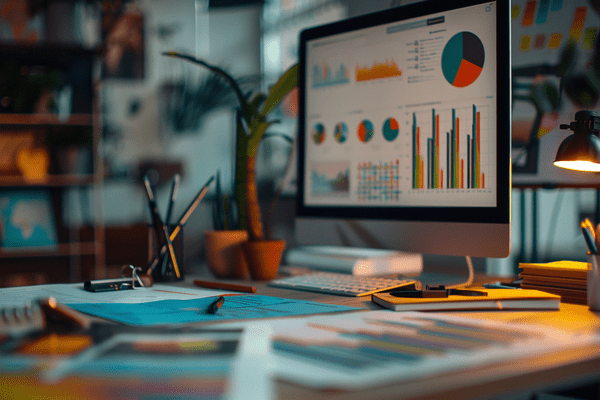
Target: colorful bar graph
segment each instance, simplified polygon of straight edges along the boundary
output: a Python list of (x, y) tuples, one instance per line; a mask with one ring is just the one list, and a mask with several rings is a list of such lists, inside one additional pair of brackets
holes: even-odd
[[(412, 189), (478, 189), (485, 188), (485, 180), (481, 165), (481, 128), (482, 120), (481, 113), (474, 104), (471, 109), (463, 109), (463, 124), (456, 109), (440, 112), (433, 108), (431, 112), (431, 137), (422, 137), (422, 136), (416, 113), (412, 114), (412, 154), (413, 158), (412, 173)], [(468, 127), (469, 113), (471, 117), (471, 127), (470, 132), (461, 132), (464, 127), (466, 119)], [(426, 155), (421, 150), (421, 143), (427, 143)], [(440, 121), (441, 114), (445, 115), (443, 128)], [(446, 130), (445, 135), (441, 136), (441, 129)], [(441, 162), (445, 155), (445, 163), (441, 165)], [(445, 144), (440, 141), (445, 138)]]
[(325, 64), (321, 67), (317, 66), (313, 66), (312, 77), (312, 88), (317, 88), (338, 85), (345, 84), (350, 82), (349, 70), (344, 64), (340, 64), (339, 68), (334, 72), (330, 69), (328, 65)]

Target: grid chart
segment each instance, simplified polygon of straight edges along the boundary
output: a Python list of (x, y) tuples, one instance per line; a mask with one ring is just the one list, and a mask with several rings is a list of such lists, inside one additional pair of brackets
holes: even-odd
[(400, 196), (400, 191), (399, 187), (400, 183), (399, 162), (399, 158), (390, 162), (383, 162), (375, 163), (367, 162), (359, 163), (357, 167), (357, 199), (364, 202), (375, 201), (398, 201)]

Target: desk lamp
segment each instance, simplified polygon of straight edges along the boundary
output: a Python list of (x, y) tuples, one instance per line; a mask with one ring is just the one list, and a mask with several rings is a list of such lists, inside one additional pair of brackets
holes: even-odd
[(575, 114), (575, 120), (568, 124), (561, 124), (559, 128), (574, 130), (574, 134), (566, 138), (559, 147), (555, 158), (554, 165), (562, 168), (587, 172), (600, 172), (600, 138), (598, 137), (600, 130), (600, 114), (593, 111), (585, 110), (579, 111)]

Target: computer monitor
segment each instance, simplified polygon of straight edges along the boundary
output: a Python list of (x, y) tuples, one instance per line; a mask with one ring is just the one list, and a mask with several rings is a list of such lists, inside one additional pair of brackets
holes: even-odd
[(511, 95), (510, 2), (506, 0), (487, 1), (475, 0), (431, 0), (391, 9), (305, 30), (300, 35), (298, 170), (298, 197), (295, 234), (299, 244), (384, 248), (429, 254), (486, 257), (507, 257), (510, 251), (510, 203)]

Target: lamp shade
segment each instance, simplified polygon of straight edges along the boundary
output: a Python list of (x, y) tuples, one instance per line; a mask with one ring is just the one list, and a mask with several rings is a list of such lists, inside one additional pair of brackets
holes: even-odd
[(562, 168), (581, 171), (600, 172), (600, 138), (593, 134), (575, 133), (564, 140), (559, 147), (555, 158), (554, 165)]
[(600, 172), (600, 139), (598, 135), (600, 132), (600, 115), (594, 111), (586, 110), (582, 110), (575, 113), (575, 120), (569, 124), (561, 125), (560, 129), (568, 129), (573, 130), (574, 134), (566, 138), (559, 147), (555, 158), (554, 165), (562, 168), (581, 171), (592, 172)]

